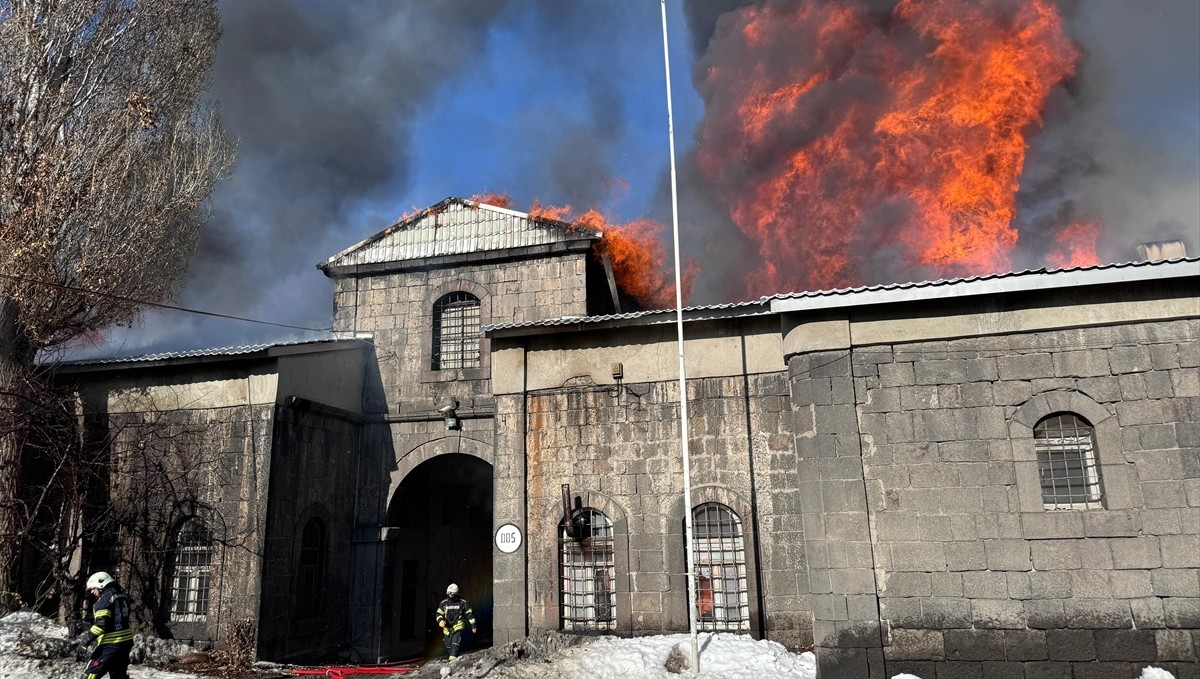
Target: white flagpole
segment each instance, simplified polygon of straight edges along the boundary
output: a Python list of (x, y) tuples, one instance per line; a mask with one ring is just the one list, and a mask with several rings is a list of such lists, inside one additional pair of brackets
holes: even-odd
[(689, 422), (684, 347), (678, 204), (670, 68), (667, 28), (666, 0), (660, 0), (666, 81), (666, 92), (670, 162), (674, 256), (677, 339), (679, 368), (680, 430), (683, 464), (686, 571), (688, 590), (688, 614), (691, 643), (691, 671), (698, 674), (700, 670), (696, 606), (697, 601), (691, 491), (690, 485)]

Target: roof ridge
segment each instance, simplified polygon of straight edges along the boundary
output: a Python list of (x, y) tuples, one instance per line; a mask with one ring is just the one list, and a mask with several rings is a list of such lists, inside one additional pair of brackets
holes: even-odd
[(353, 253), (361, 251), (395, 234), (406, 231), (430, 216), (442, 213), (452, 204), (475, 210), (486, 210), (490, 212), (522, 220), (539, 227), (554, 229), (569, 233), (578, 230), (588, 230), (577, 223), (540, 216), (471, 199), (454, 196), (450, 196), (430, 206), (402, 218), (378, 232), (329, 257), (316, 265), (318, 269), (325, 270)]

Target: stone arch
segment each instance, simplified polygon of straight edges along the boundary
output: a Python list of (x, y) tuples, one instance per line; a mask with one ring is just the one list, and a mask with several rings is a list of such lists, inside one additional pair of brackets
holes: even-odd
[[(694, 507), (710, 502), (725, 505), (735, 513), (741, 525), (747, 573), (747, 582), (750, 611), (751, 634), (756, 638), (762, 638), (763, 634), (760, 623), (761, 595), (758, 584), (757, 550), (753, 546), (759, 543), (752, 518), (754, 507), (741, 493), (721, 485), (710, 484), (694, 487), (691, 492), (691, 500)], [(672, 595), (670, 605), (677, 607), (682, 613), (683, 618), (687, 620), (687, 583), (685, 573), (687, 560), (684, 524), (684, 498), (680, 495), (673, 499), (668, 511), (666, 533), (666, 556), (672, 576)]]
[[(333, 515), (323, 503), (313, 501), (297, 514), (292, 530), (291, 560), (290, 569), (294, 576), (290, 580), (289, 604), (293, 619), (297, 618), (301, 595), (299, 578), (295, 577), (300, 570), (304, 531), (309, 522), (315, 519), (319, 521), (324, 532), (325, 542), (323, 546), (321, 576), (326, 582), (329, 577), (330, 558), (336, 536), (334, 532), (335, 525)], [(328, 602), (321, 601), (316, 606), (316, 611), (329, 610)]]
[(431, 309), (434, 303), (443, 296), (455, 292), (465, 292), (479, 298), (485, 325), (490, 317), (490, 305), (492, 297), (490, 290), (485, 286), (471, 279), (462, 278), (442, 283), (429, 289), (424, 303), (427, 308)]
[[(595, 509), (605, 514), (613, 526), (614, 575), (614, 595), (617, 611), (615, 622), (617, 632), (631, 632), (633, 628), (632, 603), (632, 584), (630, 568), (630, 530), (628, 514), (622, 505), (609, 495), (595, 490), (572, 490), (572, 504), (577, 496), (581, 508)], [(557, 629), (561, 622), (558, 618), (561, 600), (561, 585), (559, 578), (560, 559), (559, 532), (564, 516), (560, 498), (544, 497), (542, 501), (543, 517), (555, 517), (550, 521), (540, 522), (546, 526), (553, 526), (553, 535), (532, 536), (547, 545), (551, 545), (554, 567), (552, 595), (553, 605), (546, 607), (546, 617), (542, 624), (549, 629)], [(531, 542), (530, 549), (535, 549)]]
[(1072, 389), (1056, 389), (1035, 394), (1013, 412), (1008, 424), (1009, 433), (1015, 467), (1019, 504), (1022, 512), (1044, 512), (1033, 432), (1037, 423), (1047, 416), (1057, 413), (1073, 413), (1085, 419), (1093, 428), (1096, 441), (1096, 456), (1101, 478), (1102, 500), (1105, 509), (1123, 509), (1133, 507), (1129, 466), (1124, 455), (1119, 423), (1111, 408), (1099, 403), (1083, 392)]
[(428, 624), (448, 582), (456, 582), (475, 610), (482, 641), (491, 638), (493, 601), (492, 539), (495, 483), (491, 445), (453, 432), (425, 442), (402, 454), (390, 476), (381, 540), (379, 603), (381, 655), (393, 659), (411, 657), (436, 643), (438, 629)]
[(394, 469), (390, 473), (389, 487), (386, 495), (389, 505), (395, 493), (409, 473), (421, 464), (439, 455), (455, 453), (466, 454), (480, 459), (494, 468), (494, 451), (491, 444), (468, 436), (450, 435), (432, 439), (422, 443), (408, 451), (398, 459)]
[(433, 340), (433, 311), (435, 303), (445, 295), (456, 292), (464, 292), (472, 295), (480, 301), (480, 321), (482, 325), (488, 324), (493, 318), (493, 296), (489, 288), (474, 280), (466, 278), (450, 280), (428, 289), (420, 313), (422, 314), (421, 333), (422, 362), (425, 379), (484, 379), (490, 375), (490, 338), (484, 335), (479, 338), (480, 363), (478, 368), (465, 368), (442, 370), (432, 370)]

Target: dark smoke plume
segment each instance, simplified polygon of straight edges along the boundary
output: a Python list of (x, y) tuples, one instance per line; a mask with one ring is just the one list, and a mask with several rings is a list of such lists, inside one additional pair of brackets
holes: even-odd
[[(1200, 65), (1200, 4), (1186, 0), (1156, 3), (1153, 8), (1110, 0), (1061, 3), (1066, 29), (1081, 50), (1075, 76), (1051, 92), (1039, 128), (1028, 130), (1030, 145), (1020, 182), (1014, 226), (1021, 236), (1012, 254), (1013, 269), (1043, 267), (1057, 232), (1071, 222), (1097, 222), (1102, 224), (1097, 249), (1101, 262), (1133, 260), (1137, 242), (1181, 237), (1192, 255), (1200, 254)], [(707, 70), (715, 67), (744, 72), (753, 67), (770, 74), (781, 66), (813, 59), (813, 45), (802, 35), (775, 35), (774, 51), (747, 53), (739, 49), (738, 14), (756, 8), (828, 4), (858, 7), (875, 19), (877, 30), (851, 50), (824, 62), (850, 64), (888, 49), (900, 54), (914, 54), (912, 35), (891, 23), (894, 1), (726, 0), (685, 5), (696, 56), (695, 81), (711, 117), (729, 109), (724, 90), (711, 88)], [(693, 229), (692, 253), (705, 264), (693, 302), (726, 301), (743, 289), (738, 284), (763, 266), (757, 243), (741, 240), (742, 257), (711, 258), (706, 253), (723, 247), (738, 230), (728, 217), (731, 206), (698, 167), (698, 152), (715, 140), (719, 148), (737, 148), (733, 141), (697, 138), (681, 169), (681, 195), (697, 198), (715, 211), (686, 221)], [(807, 96), (804, 113), (809, 125), (769, 129), (763, 154), (731, 159), (721, 177), (733, 186), (761, 171), (772, 150), (802, 147), (808, 140), (795, 135), (821, 132), (824, 126), (838, 124), (854, 104), (871, 110), (877, 89), (869, 82), (845, 78), (822, 86)], [(909, 253), (886, 239), (887, 231), (905, 220), (904, 203), (891, 201), (863, 209), (863, 233), (879, 235), (856, 243), (861, 284), (939, 277), (937, 272), (903, 263)], [(1015, 0), (1008, 5), (1015, 11), (1022, 3)]]
[[(288, 0), (223, 0), (221, 7), (225, 36), (219, 47), (212, 92), (241, 148), (237, 173), (214, 194), (215, 215), (187, 275), (180, 305), (310, 327), (329, 326), (332, 306), (329, 283), (313, 264), (376, 231), (413, 206), (401, 203), (427, 170), (412, 163), (413, 129), (425, 111), (462, 92), (465, 74), (487, 73), (518, 93), (531, 85), (488, 64), (489, 50), (512, 49), (561, 89), (563, 103), (521, 107), (503, 121), (482, 101), (476, 113), (481, 128), (457, 130), (448, 158), (495, 167), (495, 180), (482, 186), (442, 186), (421, 201), (485, 191), (508, 193), (519, 210), (535, 199), (587, 209), (613, 201), (630, 156), (657, 172), (666, 162), (630, 139), (662, 138), (665, 120), (661, 90), (630, 92), (633, 75), (662, 74), (657, 4), (592, 0), (427, 0), (403, 3)], [(1018, 199), (1016, 267), (1039, 266), (1051, 230), (1069, 220), (1098, 220), (1104, 224), (1098, 247), (1105, 261), (1128, 260), (1137, 241), (1183, 237), (1191, 253), (1200, 255), (1200, 38), (1200, 3), (1190, 0), (1129, 3), (1122, 0), (1089, 0), (1063, 3), (1067, 29), (1082, 51), (1075, 77), (1051, 95), (1040, 129), (1032, 135)], [(690, 129), (679, 125), (688, 83), (676, 81), (676, 142), (679, 149), (682, 247), (703, 268), (689, 303), (727, 302), (742, 296), (746, 275), (760, 265), (757, 245), (744, 237), (730, 219), (729, 207), (699, 171)], [(152, 312), (138, 328), (115, 332), (105, 354), (318, 336), (181, 314)], [(672, 0), (668, 11), (684, 14), (690, 40), (672, 40), (672, 57), (703, 65), (731, 59), (718, 27), (751, 5), (794, 5), (801, 0)], [(664, 169), (649, 216), (670, 224), (669, 197)], [(828, 120), (837, 120), (843, 96), (872, 96), (847, 85), (823, 102)], [(862, 267), (887, 272), (898, 254), (876, 249)], [(858, 2), (875, 16), (886, 17), (894, 1)], [(778, 59), (803, 58), (803, 44), (782, 47)], [(880, 206), (871, 219), (899, 219), (895, 206)], [(702, 92), (707, 104), (723, 96), (721, 92)]]

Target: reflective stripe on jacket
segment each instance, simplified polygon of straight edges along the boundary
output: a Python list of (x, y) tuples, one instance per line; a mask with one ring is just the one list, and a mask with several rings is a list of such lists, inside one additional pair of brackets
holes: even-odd
[(112, 584), (103, 590), (93, 608), (94, 622), (89, 631), (96, 639), (98, 645), (114, 644), (133, 640), (133, 632), (130, 624), (129, 603), (126, 595), (117, 585)]
[(472, 609), (461, 597), (445, 598), (440, 604), (436, 614), (436, 618), (440, 626), (444, 626), (447, 631), (451, 633), (464, 630), (468, 627), (475, 629), (476, 621)]

